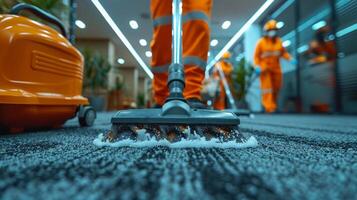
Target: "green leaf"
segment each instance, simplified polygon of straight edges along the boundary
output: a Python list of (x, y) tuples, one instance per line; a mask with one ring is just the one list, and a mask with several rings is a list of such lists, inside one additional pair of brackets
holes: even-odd
[(85, 62), (85, 66), (84, 71), (85, 76), (84, 78), (85, 82), (90, 82), (90, 87), (93, 91), (97, 89), (107, 89), (108, 75), (108, 74), (112, 67), (109, 63), (104, 56), (97, 52), (93, 53), (93, 51), (89, 49), (82, 50)]

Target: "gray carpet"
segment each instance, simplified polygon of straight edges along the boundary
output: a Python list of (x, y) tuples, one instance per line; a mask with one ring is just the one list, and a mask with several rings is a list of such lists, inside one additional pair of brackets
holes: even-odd
[(45, 131), (14, 135), (0, 135), (0, 199), (104, 199), (173, 199), (305, 199), (356, 199), (357, 194), (357, 117), (333, 116), (284, 115), (257, 115), (254, 119), (242, 118), (241, 130), (255, 135), (260, 144), (257, 148), (237, 149), (171, 149), (166, 147), (154, 148), (99, 148), (93, 145), (93, 139), (110, 127), (109, 121), (112, 113), (101, 113), (93, 128), (78, 128), (77, 121), (69, 121), (64, 128), (57, 130)]

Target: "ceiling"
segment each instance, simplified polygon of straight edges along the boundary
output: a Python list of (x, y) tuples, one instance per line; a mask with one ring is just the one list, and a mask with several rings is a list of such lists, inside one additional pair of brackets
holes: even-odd
[[(148, 66), (151, 60), (145, 56), (145, 51), (151, 50), (150, 49), (149, 45), (145, 47), (140, 46), (139, 41), (141, 39), (145, 39), (149, 43), (152, 36), (152, 26), (150, 18), (150, 0), (100, 0), (101, 3), (138, 53)], [(220, 41), (216, 47), (210, 47), (213, 54), (221, 49), (227, 42), (243, 25), (266, 0), (247, 0), (243, 1), (227, 0), (213, 0), (213, 6), (211, 24), (211, 38)], [(116, 57), (125, 59), (125, 66), (139, 66), (134, 58), (120, 40), (111, 29), (104, 19), (96, 9), (90, 0), (80, 0), (78, 3), (78, 10), (77, 17), (86, 23), (87, 27), (84, 29), (77, 29), (76, 33), (78, 38), (109, 38), (116, 46)], [(129, 25), (129, 20), (136, 20), (140, 27), (136, 30), (131, 29)], [(226, 20), (230, 20), (232, 23), (229, 29), (225, 30), (221, 29), (221, 24)], [(280, 2), (278, 0), (274, 3)]]

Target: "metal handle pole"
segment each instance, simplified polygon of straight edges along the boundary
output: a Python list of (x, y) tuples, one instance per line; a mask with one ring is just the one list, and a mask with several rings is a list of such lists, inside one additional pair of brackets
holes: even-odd
[(173, 0), (172, 3), (172, 62), (169, 68), (168, 84), (169, 92), (170, 94), (162, 108), (162, 115), (184, 115), (189, 116), (191, 111), (190, 107), (187, 103), (183, 95), (183, 91), (185, 87), (185, 78), (184, 67), (182, 63), (182, 0)]
[(230, 105), (232, 109), (237, 109), (237, 105), (236, 107), (235, 101), (230, 89), (224, 73), (219, 63), (218, 65), (218, 70), (221, 80), (222, 80), (226, 95), (227, 95)]
[(172, 9), (173, 20), (172, 29), (172, 45), (173, 43), (172, 49), (172, 53), (173, 63), (176, 64), (181, 64), (182, 62), (182, 16), (181, 18), (182, 12), (182, 4), (181, 0), (173, 0)]
[(165, 101), (178, 100), (184, 101), (183, 92), (185, 85), (185, 78), (184, 67), (182, 63), (182, 0), (172, 0), (172, 22), (173, 20), (172, 27), (172, 62), (169, 68), (168, 86), (170, 93), (169, 98)]

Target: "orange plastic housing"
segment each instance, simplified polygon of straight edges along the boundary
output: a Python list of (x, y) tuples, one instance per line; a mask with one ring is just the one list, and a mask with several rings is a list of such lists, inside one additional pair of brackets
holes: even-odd
[(25, 129), (58, 127), (62, 125), (65, 121), (75, 116), (78, 105), (88, 105), (88, 100), (82, 96), (83, 62), (83, 58), (80, 52), (65, 38), (58, 32), (50, 27), (24, 17), (12, 15), (0, 15), (0, 129), (7, 130), (11, 132), (19, 132)]

